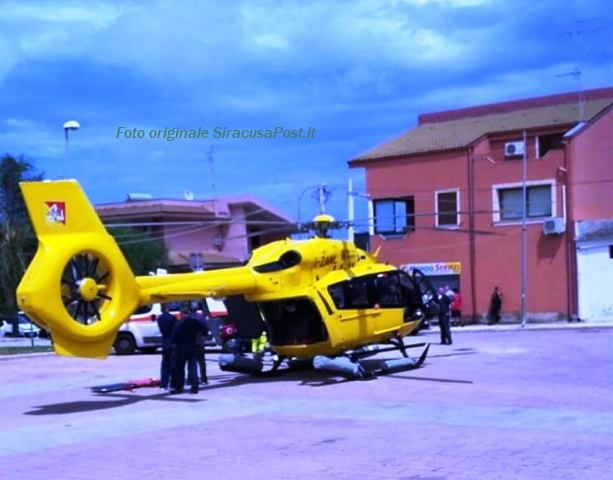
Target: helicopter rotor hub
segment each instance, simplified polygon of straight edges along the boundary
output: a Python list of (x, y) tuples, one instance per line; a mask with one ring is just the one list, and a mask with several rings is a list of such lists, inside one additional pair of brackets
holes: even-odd
[(98, 286), (95, 280), (90, 277), (80, 280), (78, 287), (79, 293), (82, 299), (90, 302), (94, 300), (98, 295)]

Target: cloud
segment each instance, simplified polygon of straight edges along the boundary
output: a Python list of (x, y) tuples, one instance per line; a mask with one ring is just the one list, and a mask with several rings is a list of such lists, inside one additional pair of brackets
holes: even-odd
[(18, 63), (47, 57), (70, 56), (85, 54), (91, 45), (87, 41), (95, 32), (106, 28), (122, 14), (120, 8), (101, 2), (90, 2), (83, 4), (66, 5), (66, 2), (52, 1), (24, 2), (8, 0), (0, 4), (0, 27), (3, 33), (0, 39), (0, 80), (7, 75)]
[(21, 118), (9, 118), (11, 117), (5, 119), (4, 124), (6, 127), (15, 129), (26, 130), (32, 130), (36, 128), (36, 123), (30, 120)]
[[(128, 191), (150, 191), (211, 193), (213, 181), (219, 193), (257, 192), (270, 201), (295, 201), (296, 191), (321, 180), (346, 185), (347, 178), (358, 173), (347, 169), (346, 160), (415, 125), (418, 113), (575, 90), (578, 78), (558, 76), (580, 69), (582, 89), (613, 85), (612, 14), (609, 0), (567, 0), (563, 9), (553, 0), (528, 3), (481, 0), (357, 0), (350, 2), (315, 0), (310, 2), (159, 0), (144, 2), (104, 1), (78, 2), (13, 0), (0, 3), (0, 148), (17, 154), (28, 153), (51, 177), (66, 169), (62, 122), (76, 118), (83, 127), (71, 137), (70, 164), (96, 200), (121, 200)], [(128, 140), (115, 139), (118, 126), (148, 130), (168, 128), (317, 128), (314, 141), (243, 141), (204, 139), (197, 141)], [(212, 144), (217, 147), (213, 179), (207, 152)]]

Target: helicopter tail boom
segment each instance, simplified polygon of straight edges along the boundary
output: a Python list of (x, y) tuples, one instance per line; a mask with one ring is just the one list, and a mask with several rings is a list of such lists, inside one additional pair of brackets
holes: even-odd
[(174, 301), (191, 300), (204, 297), (212, 297), (217, 298), (235, 295), (244, 295), (254, 292), (257, 287), (255, 278), (249, 267), (244, 266), (216, 270), (179, 274), (175, 274), (168, 276), (137, 276), (136, 281), (140, 290), (141, 304), (160, 303)]
[(113, 237), (109, 235), (83, 191), (75, 180), (24, 182), (20, 185), (33, 226), (38, 239), (38, 248), (17, 289), (16, 295), (19, 308), (42, 327), (50, 331), (56, 352), (62, 355), (101, 358), (108, 356), (118, 328), (140, 304), (141, 297), (138, 284), (127, 262)]

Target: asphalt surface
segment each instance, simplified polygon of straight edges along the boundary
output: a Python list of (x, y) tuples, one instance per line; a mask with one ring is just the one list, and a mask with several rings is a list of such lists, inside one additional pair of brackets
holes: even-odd
[(613, 328), (609, 325), (563, 324), (559, 325), (474, 327), (453, 328), (453, 346), (438, 345), (438, 331), (425, 332), (412, 340), (433, 342), (423, 368), (366, 381), (348, 381), (316, 372), (287, 372), (273, 379), (260, 379), (218, 371), (212, 354), (208, 359), (210, 384), (196, 394), (169, 395), (154, 388), (108, 394), (93, 394), (90, 386), (158, 375), (159, 355), (111, 356), (104, 361), (67, 358), (48, 353), (0, 359), (0, 479), (179, 479), (393, 479), (397, 480), (488, 479), (613, 479)]

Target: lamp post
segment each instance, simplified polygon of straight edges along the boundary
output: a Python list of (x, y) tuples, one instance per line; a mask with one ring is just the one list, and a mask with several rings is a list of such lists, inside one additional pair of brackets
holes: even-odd
[(69, 159), (69, 131), (75, 131), (80, 128), (80, 124), (74, 120), (64, 122), (63, 126), (65, 133), (65, 165), (68, 165)]

